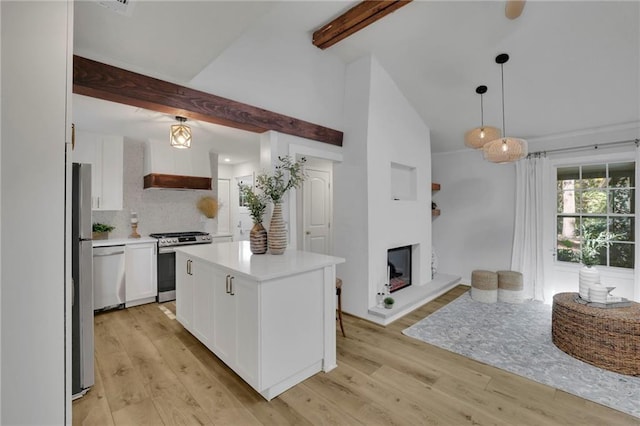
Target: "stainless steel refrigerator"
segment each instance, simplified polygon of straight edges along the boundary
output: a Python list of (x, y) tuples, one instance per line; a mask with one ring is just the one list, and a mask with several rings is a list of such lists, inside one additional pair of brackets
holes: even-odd
[(93, 264), (92, 241), (91, 192), (91, 164), (85, 164), (73, 163), (72, 176), (72, 273), (73, 283), (72, 306), (72, 396), (77, 397), (82, 396), (94, 383), (94, 320), (93, 297)]

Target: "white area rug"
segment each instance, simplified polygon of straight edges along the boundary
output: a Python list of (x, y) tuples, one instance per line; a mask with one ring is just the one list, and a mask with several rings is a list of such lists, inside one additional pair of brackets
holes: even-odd
[(623, 375), (596, 367), (571, 357), (556, 347), (551, 341), (551, 306), (536, 302), (527, 302), (519, 304), (494, 303), (490, 304), (473, 301), (468, 292), (402, 332), (406, 335), (487, 364), (553, 387), (640, 418), (640, 377)]

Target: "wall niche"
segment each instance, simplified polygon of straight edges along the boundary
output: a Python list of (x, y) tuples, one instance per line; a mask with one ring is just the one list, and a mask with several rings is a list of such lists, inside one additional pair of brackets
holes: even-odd
[(390, 164), (390, 179), (391, 199), (395, 201), (414, 201), (417, 199), (416, 184), (416, 169), (417, 168), (398, 163), (392, 162)]

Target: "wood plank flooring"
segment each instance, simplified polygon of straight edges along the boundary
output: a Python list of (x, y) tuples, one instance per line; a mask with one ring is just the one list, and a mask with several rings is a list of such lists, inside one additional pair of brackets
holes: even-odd
[[(346, 338), (337, 332), (338, 368), (329, 373), (318, 373), (268, 403), (181, 326), (175, 319), (170, 319), (155, 303), (101, 314), (95, 317), (96, 384), (87, 394), (73, 403), (73, 425), (380, 425), (640, 425), (639, 419), (404, 336), (401, 331), (445, 305), (466, 291), (469, 287), (459, 286), (385, 328), (348, 315), (344, 316)], [(175, 302), (162, 304), (175, 313)]]

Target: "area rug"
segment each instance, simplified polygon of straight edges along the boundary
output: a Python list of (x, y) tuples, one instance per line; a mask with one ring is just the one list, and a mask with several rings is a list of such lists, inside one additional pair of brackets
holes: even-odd
[(553, 387), (640, 418), (640, 377), (623, 375), (596, 367), (571, 357), (556, 347), (551, 341), (551, 306), (538, 302), (527, 302), (520, 304), (494, 303), (490, 304), (474, 301), (467, 292), (452, 302), (405, 330), (403, 334), (487, 364)]

